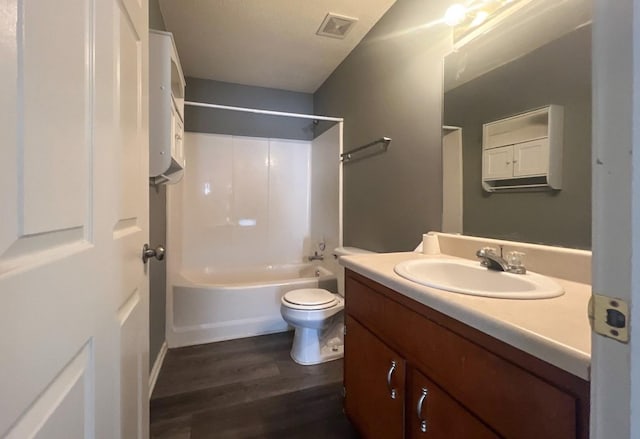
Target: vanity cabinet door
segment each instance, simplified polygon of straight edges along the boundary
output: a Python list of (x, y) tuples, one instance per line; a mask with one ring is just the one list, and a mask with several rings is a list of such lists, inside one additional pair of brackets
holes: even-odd
[(345, 338), (344, 380), (345, 390), (345, 411), (362, 436), (367, 439), (402, 439), (404, 434), (405, 363), (404, 359), (386, 345), (348, 314), (346, 320), (347, 333)]
[(407, 421), (407, 439), (449, 439), (462, 438), (485, 439), (499, 439), (500, 437), (423, 374), (414, 369), (410, 369), (408, 373), (407, 391), (408, 395), (406, 415)]

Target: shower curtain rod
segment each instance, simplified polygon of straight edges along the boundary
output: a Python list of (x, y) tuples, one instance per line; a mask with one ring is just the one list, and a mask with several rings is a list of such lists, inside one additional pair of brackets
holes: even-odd
[(311, 115), (299, 113), (294, 113), (257, 109), (222, 105), (189, 101), (185, 101), (184, 104), (190, 106), (220, 109), (233, 111), (279, 116), (291, 117), (324, 121), (343, 122), (343, 118), (339, 118), (315, 115)]

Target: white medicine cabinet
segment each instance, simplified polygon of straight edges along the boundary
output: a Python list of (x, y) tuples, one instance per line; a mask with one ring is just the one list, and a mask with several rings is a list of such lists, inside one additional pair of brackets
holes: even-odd
[(167, 32), (150, 30), (149, 41), (149, 98), (150, 102), (149, 119), (149, 141), (149, 170), (151, 181), (155, 184), (178, 182), (182, 177), (185, 165), (185, 159), (183, 142), (184, 130), (184, 115), (185, 81), (172, 34)]
[(492, 192), (506, 190), (545, 188), (557, 190), (561, 189), (563, 126), (563, 106), (551, 105), (545, 107), (483, 125), (482, 185), (485, 191)]

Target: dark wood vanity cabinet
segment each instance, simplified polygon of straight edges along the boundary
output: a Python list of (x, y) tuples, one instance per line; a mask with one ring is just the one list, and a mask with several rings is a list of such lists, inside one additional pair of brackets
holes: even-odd
[(447, 393), (431, 380), (414, 368), (409, 368), (407, 387), (407, 403), (406, 438), (451, 438), (496, 439), (500, 437), (451, 397)]
[(398, 438), (403, 437), (404, 424), (405, 378), (405, 360), (356, 321), (347, 317), (348, 330), (352, 336), (347, 347), (352, 355), (349, 362), (345, 363), (344, 376), (345, 387), (349, 389), (345, 396), (345, 409), (351, 418), (359, 427), (360, 432), (364, 437), (373, 439)]
[(588, 439), (589, 383), (569, 373), (495, 339), (347, 269), (346, 282), (345, 395), (345, 412), (364, 438), (498, 439)]

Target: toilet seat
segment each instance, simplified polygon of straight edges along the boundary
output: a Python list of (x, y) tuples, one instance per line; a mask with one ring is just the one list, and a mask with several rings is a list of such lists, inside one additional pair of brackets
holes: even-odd
[(289, 291), (282, 297), (281, 301), (284, 306), (295, 309), (308, 310), (322, 310), (335, 306), (339, 301), (335, 294), (323, 289), (313, 288), (306, 289), (300, 289)]

